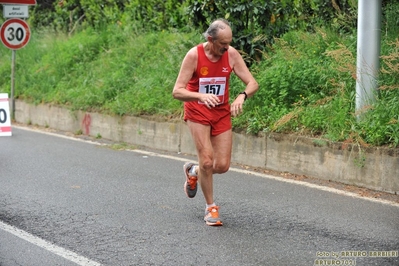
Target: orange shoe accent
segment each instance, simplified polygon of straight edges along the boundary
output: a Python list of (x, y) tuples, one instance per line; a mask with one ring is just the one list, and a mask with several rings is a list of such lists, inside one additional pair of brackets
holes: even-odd
[(189, 185), (191, 190), (194, 190), (196, 188), (197, 184), (197, 182), (198, 178), (194, 176), (189, 176), (188, 185)]
[(223, 224), (219, 216), (219, 206), (212, 206), (207, 209), (206, 212), (204, 219), (207, 225), (214, 226), (222, 226)]
[(192, 166), (193, 167), (196, 166), (192, 163), (186, 163), (185, 165), (184, 163), (183, 169), (185, 177), (184, 190), (186, 194), (189, 198), (191, 198), (195, 197), (198, 188), (197, 184), (198, 178), (197, 176), (192, 176), (188, 173)]

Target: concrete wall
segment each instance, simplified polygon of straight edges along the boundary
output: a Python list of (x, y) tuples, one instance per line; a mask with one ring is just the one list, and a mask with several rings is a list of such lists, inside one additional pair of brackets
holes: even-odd
[[(286, 172), (339, 182), (391, 193), (399, 193), (399, 149), (379, 148), (367, 148), (349, 144), (328, 142), (323, 140), (297, 136), (273, 134), (262, 136), (251, 136), (243, 134), (233, 133), (233, 150), (232, 161), (250, 166), (269, 169), (281, 172)], [(72, 111), (52, 105), (33, 105), (17, 100), (15, 104), (15, 119), (18, 123), (37, 125), (74, 133), (80, 132), (95, 137), (99, 135), (105, 139), (174, 152), (180, 152), (195, 155), (195, 149), (188, 129), (184, 122), (180, 121), (166, 122), (149, 120), (137, 117), (119, 117), (79, 111)]]

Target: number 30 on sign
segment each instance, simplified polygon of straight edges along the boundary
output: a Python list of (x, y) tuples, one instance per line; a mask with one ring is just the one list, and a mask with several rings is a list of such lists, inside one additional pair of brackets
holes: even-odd
[(30, 36), (30, 29), (28, 24), (22, 19), (14, 18), (15, 19), (10, 19), (4, 22), (0, 29), (0, 34), (1, 40), (5, 46), (11, 49), (16, 50), (22, 48), (29, 42)]
[(0, 136), (10, 136), (12, 135), (11, 128), (11, 120), (9, 108), (9, 103), (8, 94), (6, 93), (0, 93)]

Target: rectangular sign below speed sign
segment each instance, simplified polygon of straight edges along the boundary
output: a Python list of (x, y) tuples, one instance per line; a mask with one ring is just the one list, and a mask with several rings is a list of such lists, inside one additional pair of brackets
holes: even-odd
[(0, 93), (0, 136), (10, 136), (12, 135), (11, 128), (11, 120), (8, 95), (7, 93)]
[(6, 18), (28, 18), (29, 16), (29, 12), (28, 5), (4, 5), (3, 8), (3, 17)]

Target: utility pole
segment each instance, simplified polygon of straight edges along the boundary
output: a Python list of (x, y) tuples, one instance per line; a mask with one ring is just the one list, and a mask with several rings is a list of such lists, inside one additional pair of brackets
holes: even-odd
[(365, 111), (366, 107), (374, 102), (377, 91), (377, 80), (380, 66), (379, 64), (381, 40), (381, 18), (382, 0), (359, 0), (358, 5), (358, 21), (357, 44), (357, 57), (356, 90), (356, 112), (358, 119)]

